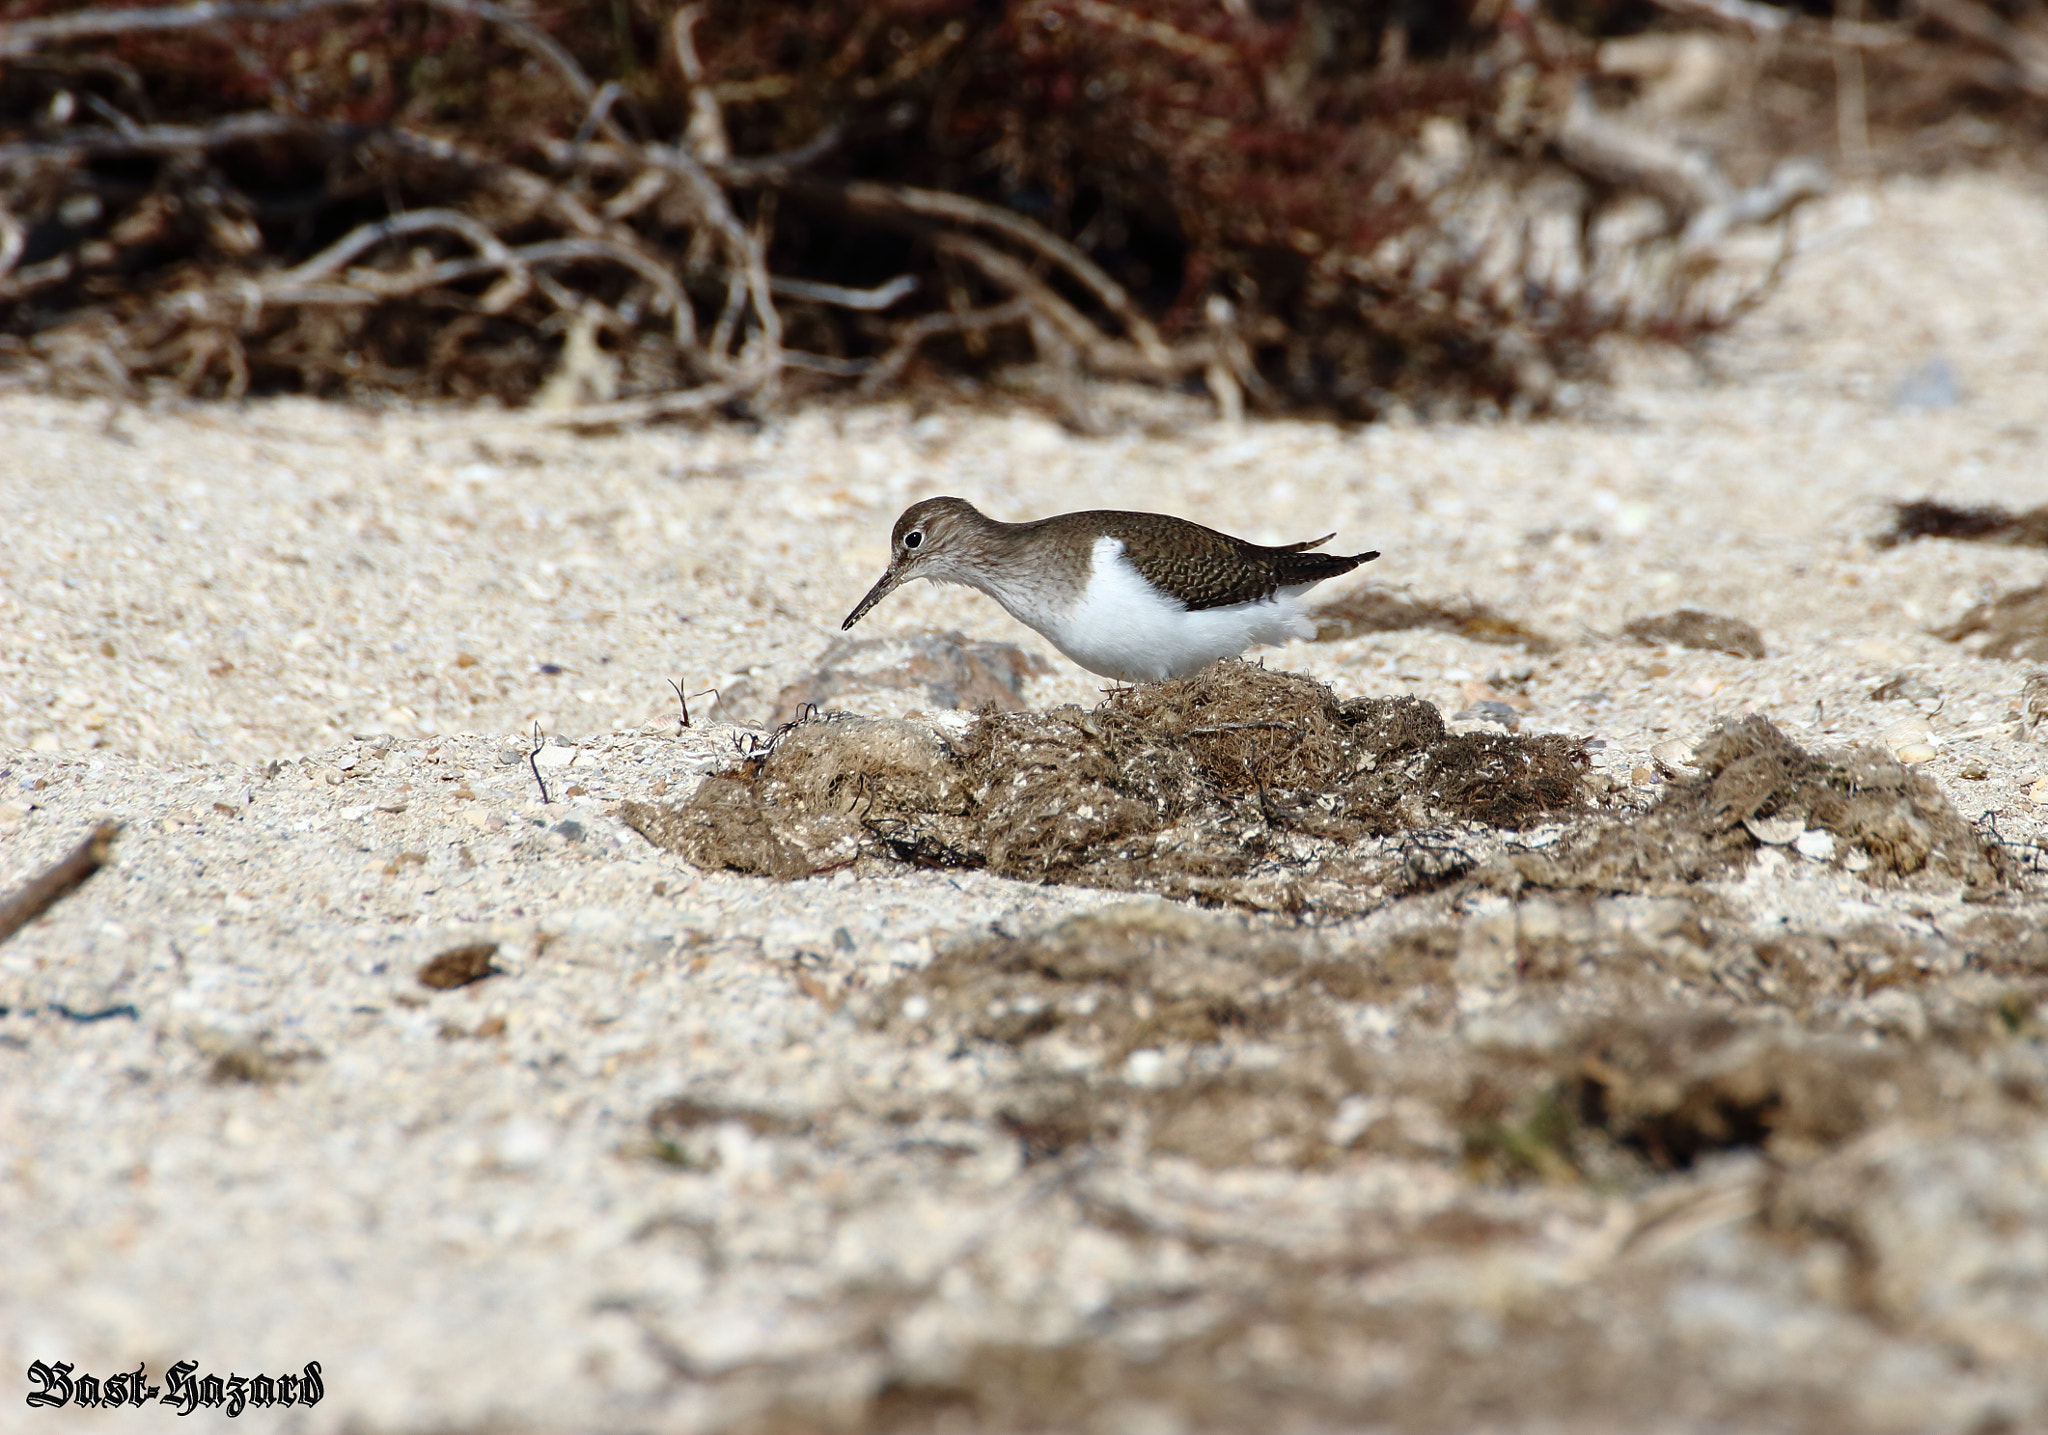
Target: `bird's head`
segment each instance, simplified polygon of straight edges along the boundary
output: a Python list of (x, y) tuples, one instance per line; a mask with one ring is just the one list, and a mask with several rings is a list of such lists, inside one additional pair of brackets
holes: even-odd
[(962, 582), (959, 565), (971, 559), (980, 538), (996, 526), (964, 499), (937, 496), (912, 505), (898, 519), (892, 531), (889, 568), (841, 624), (843, 630), (849, 629), (890, 593), (910, 579), (921, 578), (942, 582)]

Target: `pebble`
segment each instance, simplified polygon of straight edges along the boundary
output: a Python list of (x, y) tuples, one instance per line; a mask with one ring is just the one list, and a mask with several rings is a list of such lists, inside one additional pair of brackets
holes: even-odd
[(1520, 718), (1513, 708), (1504, 702), (1494, 701), (1480, 701), (1471, 704), (1459, 712), (1450, 720), (1454, 723), (1482, 723), (1497, 726), (1511, 732), (1519, 728)]
[(1744, 820), (1743, 825), (1758, 842), (1771, 846), (1782, 846), (1798, 841), (1807, 830), (1803, 815), (1781, 815), (1767, 818), (1752, 817)]
[(1895, 747), (1917, 741), (1927, 741), (1932, 735), (1931, 725), (1924, 716), (1915, 716), (1902, 719), (1889, 726), (1882, 736), (1888, 747)]
[(1910, 743), (1894, 749), (1894, 755), (1899, 762), (1909, 765), (1919, 764), (1931, 761), (1937, 757), (1937, 749), (1929, 743)]
[(1872, 701), (1904, 701), (1912, 703), (1924, 712), (1932, 712), (1941, 705), (1942, 693), (1938, 687), (1912, 674), (1901, 672), (1872, 690), (1869, 695)]
[(1650, 754), (1657, 763), (1676, 769), (1693, 767), (1696, 755), (1695, 750), (1691, 744), (1679, 739), (1671, 739), (1651, 747)]
[(1822, 829), (1810, 829), (1801, 833), (1792, 845), (1802, 856), (1814, 861), (1828, 861), (1834, 857), (1837, 847), (1836, 839), (1832, 833)]

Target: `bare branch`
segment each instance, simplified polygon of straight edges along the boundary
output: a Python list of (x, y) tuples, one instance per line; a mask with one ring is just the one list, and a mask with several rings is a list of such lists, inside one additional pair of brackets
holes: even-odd
[(1979, 0), (1922, 0), (1921, 11), (1975, 42), (1995, 50), (2015, 68), (2018, 87), (2035, 98), (2048, 97), (2048, 41), (2020, 31)]
[(496, 264), (508, 263), (509, 250), (496, 235), (475, 219), (454, 210), (440, 208), (407, 212), (360, 226), (307, 261), (270, 279), (265, 287), (286, 302), (292, 289), (327, 277), (357, 255), (379, 243), (402, 234), (439, 229), (459, 233), (487, 260)]
[(844, 136), (844, 127), (833, 123), (795, 149), (773, 154), (740, 159), (732, 159), (708, 166), (717, 177), (729, 183), (778, 183), (792, 172), (806, 168), (835, 148)]
[(695, 49), (692, 32), (702, 13), (702, 5), (693, 3), (682, 6), (672, 18), (669, 31), (672, 45), (689, 96), (690, 115), (685, 132), (685, 145), (705, 164), (717, 164), (729, 160), (731, 149), (721, 108)]
[(578, 129), (573, 144), (578, 147), (585, 145), (602, 128), (613, 134), (618, 134), (618, 126), (610, 119), (610, 111), (624, 92), (624, 88), (617, 80), (608, 80), (596, 92), (587, 106), (585, 116)]
[(1002, 305), (960, 313), (944, 311), (924, 315), (899, 328), (892, 348), (869, 369), (860, 386), (862, 394), (874, 394), (895, 380), (925, 341), (941, 334), (974, 332), (1028, 320), (1032, 311), (1029, 300), (1014, 299)]
[(948, 220), (992, 230), (1023, 245), (1067, 271), (1115, 315), (1148, 359), (1166, 364), (1168, 350), (1155, 329), (1120, 285), (1078, 248), (1022, 216), (990, 204), (957, 194), (864, 182), (830, 185), (814, 181), (793, 181), (790, 186), (793, 192), (819, 194), (836, 199), (856, 211), (906, 214)]
[(1152, 354), (1105, 336), (1023, 262), (985, 242), (964, 235), (945, 233), (933, 237), (934, 247), (971, 264), (991, 280), (1029, 303), (1033, 316), (1043, 321), (1060, 339), (1073, 346), (1092, 371), (1123, 377), (1158, 379), (1175, 376), (1206, 366), (1215, 355), (1214, 343), (1204, 339), (1169, 350), (1162, 342)]
[[(660, 292), (674, 319), (675, 341), (681, 349), (696, 349), (693, 311), (674, 274), (645, 252), (604, 239), (572, 238), (540, 242), (510, 250), (492, 236), (490, 246), (479, 245), (479, 257), (445, 261), (428, 267), (396, 271), (352, 271), (345, 283), (283, 282), (300, 271), (291, 271), (263, 286), (262, 297), (266, 303), (341, 306), (385, 301), (425, 291), (494, 270), (506, 270), (508, 277), (527, 278), (527, 270), (548, 264), (587, 259), (609, 260), (636, 271)], [(500, 312), (518, 299), (520, 290), (514, 289), (495, 301), (488, 294), (481, 306), (485, 312)], [(339, 243), (346, 243), (381, 225), (367, 225)], [(565, 294), (557, 297), (564, 307), (574, 307)], [(433, 212), (418, 211), (408, 219)]]
[(771, 275), (769, 283), (771, 291), (780, 295), (862, 311), (877, 312), (888, 309), (901, 299), (917, 291), (920, 286), (916, 276), (905, 274), (872, 289), (860, 290), (812, 281)]
[(83, 158), (129, 154), (167, 154), (185, 151), (204, 151), (225, 145), (312, 131), (342, 131), (353, 134), (361, 132), (352, 126), (317, 126), (292, 116), (264, 112), (231, 116), (203, 126), (164, 125), (141, 126), (130, 129), (73, 129), (60, 139), (0, 145), (0, 166), (51, 160), (75, 162)]

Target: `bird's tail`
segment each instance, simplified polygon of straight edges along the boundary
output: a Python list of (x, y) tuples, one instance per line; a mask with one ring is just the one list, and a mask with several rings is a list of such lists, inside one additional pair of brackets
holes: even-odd
[(1344, 574), (1380, 556), (1377, 551), (1351, 555), (1320, 554), (1297, 551), (1307, 545), (1296, 545), (1281, 552), (1286, 553), (1275, 566), (1275, 577), (1280, 587), (1315, 583)]

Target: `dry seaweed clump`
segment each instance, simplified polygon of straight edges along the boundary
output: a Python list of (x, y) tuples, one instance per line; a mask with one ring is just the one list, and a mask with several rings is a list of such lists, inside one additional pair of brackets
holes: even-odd
[(1983, 657), (2028, 661), (2048, 661), (2048, 585), (2013, 591), (1973, 607), (1954, 623), (1936, 631), (1936, 635), (1948, 641), (1965, 643)]
[(1436, 708), (1414, 697), (1341, 700), (1314, 680), (1228, 660), (1185, 679), (1121, 691), (1093, 711), (989, 712), (953, 743), (915, 724), (833, 714), (789, 729), (767, 754), (709, 780), (680, 808), (628, 803), (621, 814), (651, 840), (703, 865), (790, 879), (874, 858), (929, 867), (977, 867), (1022, 879), (1159, 893), (1278, 910), (1359, 909), (1383, 896), (1388, 877), (1353, 849), (1364, 840), (1460, 823), (1519, 831), (1584, 805), (1587, 759), (1581, 742), (1558, 735), (1450, 734)]
[(1330, 642), (1372, 633), (1432, 628), (1482, 643), (1519, 646), (1533, 654), (1550, 653), (1557, 647), (1553, 640), (1513, 619), (1475, 601), (1450, 602), (1404, 598), (1380, 589), (1368, 588), (1317, 607), (1311, 615), (1317, 622), (1316, 642)]
[(1896, 503), (1893, 526), (1875, 539), (1876, 547), (1889, 548), (1925, 537), (1943, 538), (2007, 546), (2048, 547), (2048, 504), (2018, 513), (1998, 505), (1963, 507), (1929, 499)]
[(773, 403), (831, 386), (887, 393), (932, 368), (981, 375), (1033, 360), (1072, 423), (1099, 425), (1087, 378), (1206, 385), (1221, 410), (1308, 408), (1367, 418), (1394, 408), (1551, 406), (1574, 375), (1598, 375), (1597, 341), (1619, 331), (1669, 343), (1719, 328), (1772, 283), (1777, 265), (1724, 240), (1732, 229), (1777, 225), (1827, 183), (1812, 163), (1745, 185), (1701, 151), (1643, 142), (1585, 86), (1596, 57), (1588, 38), (1547, 7), (1123, 0), (720, 0), (518, 6), (463, 0), (156, 5), (15, 0), (0, 19), (0, 365), (57, 387), (101, 393), (403, 395), (530, 402), (546, 422), (616, 423)]
[[(1757, 1148), (1788, 1160), (1808, 1159), (1889, 1120), (1929, 1115), (1963, 1088), (1927, 1052), (2004, 1047), (2019, 1031), (2004, 1014), (2031, 1011), (2043, 992), (2037, 954), (1990, 930), (1958, 946), (1878, 927), (1766, 937), (1691, 921), (1672, 926), (1672, 902), (1538, 898), (1508, 913), (1517, 949), (1498, 973), (1486, 955), (1500, 922), (1437, 923), (1359, 939), (1133, 901), (1019, 935), (992, 933), (959, 942), (863, 1002), (863, 1023), (904, 1042), (996, 1054), (972, 1094), (941, 1097), (942, 1114), (994, 1121), (1022, 1143), (1027, 1160), (1052, 1159), (1142, 1132), (1148, 1150), (1210, 1167), (1316, 1167), (1366, 1152), (1459, 1167), (1469, 1179), (1635, 1185), (1718, 1152)], [(1465, 999), (1500, 975), (1533, 1005), (1567, 1017), (1534, 1042), (1458, 1040)], [(1985, 1100), (1998, 1082), (2034, 1081), (2039, 1058), (2024, 1050), (1965, 1081)], [(1869, 993), (1897, 988), (1894, 1004), (1918, 1020), (1873, 1023)], [(1347, 1017), (1363, 1004), (1381, 1013), (1369, 1030), (1400, 1035), (1361, 1040)], [(2017, 953), (1989, 986), (1972, 967), (1999, 952)]]
[(1872, 749), (1809, 753), (1761, 715), (1721, 726), (1699, 746), (1697, 777), (1679, 777), (1648, 814), (1605, 824), (1569, 842), (1563, 854), (1519, 853), (1511, 861), (1520, 879), (1540, 886), (1655, 893), (1727, 876), (1761, 847), (1798, 843), (1800, 852), (1821, 857), (1876, 882), (1925, 875), (1983, 888), (2007, 882), (2009, 861), (1962, 818), (1931, 779)]
[(1623, 627), (1623, 635), (1647, 646), (1673, 645), (1697, 650), (1714, 651), (1759, 660), (1768, 656), (1762, 634), (1747, 621), (1692, 609), (1680, 609), (1670, 613), (1633, 620)]

